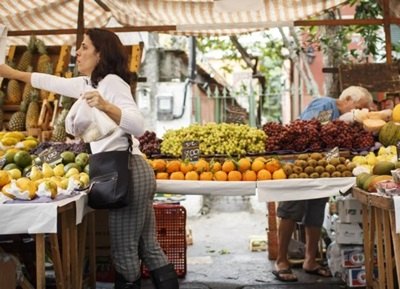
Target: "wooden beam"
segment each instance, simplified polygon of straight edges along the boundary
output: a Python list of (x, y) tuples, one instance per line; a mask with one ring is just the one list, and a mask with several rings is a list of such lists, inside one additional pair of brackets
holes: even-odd
[(400, 18), (386, 17), (385, 16), (385, 20), (383, 19), (332, 19), (310, 20), (300, 20), (294, 21), (294, 26), (324, 26), (322, 25), (329, 26), (337, 26), (342, 25), (340, 26), (359, 25), (384, 25), (385, 21), (386, 21), (391, 24), (399, 24), (400, 26)]
[[(152, 32), (157, 32), (176, 31), (176, 25), (158, 25), (156, 26), (137, 26), (115, 27), (106, 27), (110, 30), (116, 32), (141, 32), (145, 31)], [(22, 31), (16, 30), (12, 31), (8, 31), (8, 36), (19, 36), (42, 35), (59, 35), (76, 34), (78, 29), (51, 29), (49, 30), (26, 30)]]
[(389, 0), (383, 0), (383, 22), (384, 20), (383, 26), (384, 24), (385, 39), (386, 59), (388, 64), (392, 64), (392, 54), (391, 56), (392, 51), (391, 38), (391, 33), (390, 26), (391, 24), (390, 19), (390, 15)]
[(85, 30), (84, 23), (84, 2), (83, 0), (79, 0), (78, 13), (77, 28), (76, 45), (76, 49), (80, 49), (79, 48), (83, 40), (84, 28)]

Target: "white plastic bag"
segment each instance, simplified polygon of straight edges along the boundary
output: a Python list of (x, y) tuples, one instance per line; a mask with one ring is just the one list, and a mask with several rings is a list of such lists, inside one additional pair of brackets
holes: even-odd
[(80, 138), (85, 142), (89, 142), (96, 141), (108, 136), (113, 133), (118, 126), (106, 113), (88, 105), (85, 99), (79, 98), (72, 106), (66, 118), (65, 122), (66, 132)]

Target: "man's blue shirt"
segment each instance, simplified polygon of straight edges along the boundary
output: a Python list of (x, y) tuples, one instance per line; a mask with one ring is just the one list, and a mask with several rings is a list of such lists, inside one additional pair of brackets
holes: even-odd
[(331, 110), (332, 111), (331, 120), (339, 118), (340, 114), (336, 104), (336, 99), (328, 97), (320, 97), (312, 100), (302, 113), (301, 113), (299, 118), (303, 120), (309, 120), (313, 118), (317, 118), (319, 114), (323, 111), (327, 111)]

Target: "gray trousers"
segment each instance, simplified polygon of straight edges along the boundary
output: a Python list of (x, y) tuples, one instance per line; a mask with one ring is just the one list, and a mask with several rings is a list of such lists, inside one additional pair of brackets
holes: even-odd
[(141, 259), (150, 271), (161, 267), (169, 263), (165, 254), (157, 241), (155, 229), (155, 216), (153, 206), (153, 199), (156, 187), (154, 171), (143, 157), (138, 155), (131, 155), (132, 181), (130, 185), (129, 205), (126, 207), (109, 211), (109, 225), (111, 248), (111, 253), (116, 271), (123, 275), (127, 281), (133, 281), (139, 279), (141, 274), (140, 264)]

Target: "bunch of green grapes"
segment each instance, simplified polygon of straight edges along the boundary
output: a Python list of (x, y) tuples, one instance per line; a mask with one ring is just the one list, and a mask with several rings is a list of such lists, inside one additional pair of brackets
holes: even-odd
[(232, 123), (222, 123), (218, 124), (214, 123), (208, 123), (203, 125), (193, 124), (187, 127), (175, 130), (169, 130), (164, 134), (162, 143), (161, 144), (161, 153), (179, 157), (181, 154), (182, 146), (182, 142), (187, 141), (199, 141), (199, 147), (202, 155), (213, 155), (217, 154), (228, 155), (244, 155), (247, 153), (260, 153), (264, 152), (265, 146), (265, 142), (267, 137), (264, 131), (256, 128), (249, 127), (248, 125)]

